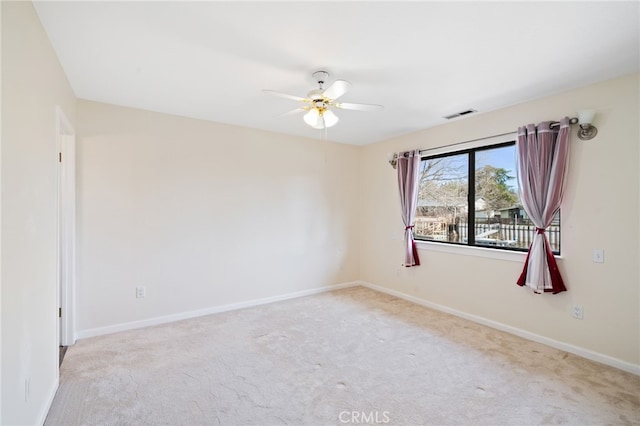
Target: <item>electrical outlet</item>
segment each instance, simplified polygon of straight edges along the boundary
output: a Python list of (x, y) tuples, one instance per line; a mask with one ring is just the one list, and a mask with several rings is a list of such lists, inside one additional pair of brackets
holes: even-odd
[(592, 258), (593, 262), (598, 263), (604, 263), (604, 250), (602, 249), (594, 249), (592, 254)]
[(578, 305), (574, 305), (573, 308), (572, 313), (572, 317), (580, 320), (584, 319), (584, 312), (583, 307)]
[(146, 296), (146, 288), (144, 287), (136, 287), (136, 298), (145, 298)]

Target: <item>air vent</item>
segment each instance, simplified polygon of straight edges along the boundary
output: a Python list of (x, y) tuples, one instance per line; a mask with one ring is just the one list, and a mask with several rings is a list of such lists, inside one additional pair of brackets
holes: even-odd
[(448, 120), (458, 117), (478, 112), (477, 111), (473, 109), (469, 109), (463, 111), (446, 116), (444, 118)]

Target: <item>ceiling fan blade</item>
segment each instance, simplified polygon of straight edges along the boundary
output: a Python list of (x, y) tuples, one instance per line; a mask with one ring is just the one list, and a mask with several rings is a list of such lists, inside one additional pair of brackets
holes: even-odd
[(351, 87), (351, 83), (347, 81), (343, 80), (336, 80), (321, 94), (328, 99), (334, 100), (345, 94), (349, 89)]
[(385, 108), (381, 105), (368, 104), (352, 103), (336, 103), (332, 105), (337, 108), (349, 110), (368, 111), (376, 111)]
[(297, 101), (307, 101), (307, 99), (305, 98), (276, 91), (272, 90), (266, 90), (266, 89), (262, 91), (267, 94), (284, 98)]
[(292, 115), (299, 113), (304, 112), (309, 110), (309, 107), (306, 107), (302, 108), (297, 108), (287, 112), (279, 115), (280, 117)]

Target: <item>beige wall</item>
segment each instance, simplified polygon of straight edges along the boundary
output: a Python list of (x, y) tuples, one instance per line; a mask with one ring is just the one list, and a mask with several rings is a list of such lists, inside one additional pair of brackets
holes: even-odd
[[(358, 147), (248, 129), (79, 100), (77, 134), (78, 257), (77, 326), (80, 335), (90, 335), (105, 327), (308, 290), (358, 279)], [(136, 286), (146, 286), (146, 299), (135, 299)]]
[[(365, 147), (361, 151), (362, 216), (361, 265), (360, 277), (365, 281), (458, 311), (634, 364), (640, 364), (639, 226), (639, 97), (639, 75), (632, 75), (493, 112), (475, 116)], [(535, 295), (527, 289), (514, 285), (522, 266), (520, 261), (502, 260), (420, 249), (423, 266), (416, 268), (401, 268), (402, 257), (401, 242), (391, 237), (403, 227), (400, 217), (395, 172), (387, 162), (390, 152), (417, 148), (425, 149), (512, 131), (523, 124), (574, 115), (581, 108), (592, 108), (599, 111), (595, 121), (600, 133), (592, 141), (581, 141), (573, 134), (568, 178), (562, 210), (562, 257), (559, 264), (569, 291), (556, 295)], [(596, 264), (591, 261), (593, 248), (605, 249), (605, 264)], [(584, 306), (584, 320), (572, 319), (570, 308), (575, 304)]]
[(2, 153), (1, 157), (2, 207), (1, 243), (2, 345), (1, 384), (2, 416), (0, 423), (4, 425), (35, 424), (43, 421), (49, 403), (56, 389), (58, 377), (57, 356), (57, 235), (57, 204), (56, 106), (60, 105), (73, 124), (75, 116), (75, 98), (31, 3), (2, 1)]
[[(636, 365), (640, 364), (639, 343), (639, 218), (640, 178), (638, 74), (489, 113), (364, 147), (349, 146), (76, 100), (30, 2), (2, 2), (2, 111), (0, 229), (1, 258), (1, 424), (35, 424), (42, 421), (57, 384), (56, 181), (55, 105), (60, 105), (78, 132), (77, 160), (78, 222), (77, 332), (104, 330), (112, 326), (313, 289), (360, 279), (435, 304)], [(402, 230), (394, 170), (386, 163), (390, 153), (403, 149), (428, 148), (514, 130), (518, 125), (571, 115), (585, 106), (597, 109), (598, 138), (588, 142), (574, 141), (564, 206), (561, 268), (570, 291), (557, 295), (536, 295), (514, 284), (522, 265), (518, 262), (421, 249), (422, 268), (401, 268), (402, 254), (398, 232)], [(605, 264), (591, 263), (592, 248), (605, 249)], [(584, 306), (585, 319), (571, 319), (570, 310), (575, 303)], [(146, 286), (147, 298), (135, 299), (135, 287)], [(30, 388), (25, 402), (25, 382)]]

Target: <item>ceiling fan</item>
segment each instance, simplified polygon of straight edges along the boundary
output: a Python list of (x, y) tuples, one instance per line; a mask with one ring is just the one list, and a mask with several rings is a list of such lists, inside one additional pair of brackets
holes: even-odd
[(363, 111), (373, 111), (383, 109), (381, 105), (336, 102), (336, 100), (347, 92), (351, 86), (350, 82), (343, 80), (335, 80), (328, 88), (324, 89), (324, 85), (330, 74), (325, 71), (317, 71), (312, 74), (318, 85), (318, 89), (314, 89), (308, 92), (306, 97), (302, 97), (288, 94), (272, 90), (263, 90), (264, 93), (280, 97), (305, 103), (306, 104), (283, 115), (287, 115), (306, 111), (303, 120), (310, 126), (316, 129), (324, 129), (334, 126), (340, 120), (331, 109), (335, 108), (340, 109)]

